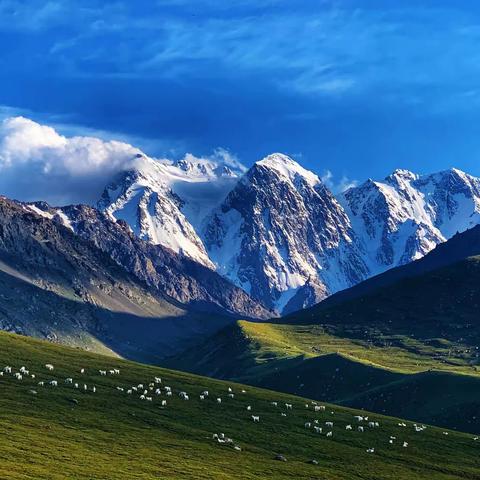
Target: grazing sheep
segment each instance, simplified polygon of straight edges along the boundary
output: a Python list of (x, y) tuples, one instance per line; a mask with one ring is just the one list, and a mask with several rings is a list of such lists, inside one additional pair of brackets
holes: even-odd
[(352, 425), (348, 424), (349, 425), (346, 425), (345, 429), (348, 430), (352, 430)]
[(357, 428), (359, 432), (364, 432), (364, 427), (362, 426), (358, 426), (358, 428)]
[(99, 370), (99, 372), (101, 376), (105, 376), (107, 375), (107, 371), (105, 370)]
[(403, 443), (403, 447), (405, 448), (408, 447), (408, 442), (404, 441)]
[(277, 407), (278, 405), (278, 403), (273, 401), (271, 403), (272, 406)]
[(326, 424), (325, 425), (330, 428), (333, 428), (333, 424), (334, 426), (333, 422), (328, 421), (324, 423)]
[(285, 403), (285, 408), (288, 409), (292, 409), (292, 404)]
[(71, 378), (66, 378), (65, 381), (66, 384), (71, 384), (73, 383), (73, 379)]
[(161, 406), (166, 406), (167, 405), (167, 401), (166, 400), (162, 400), (161, 402)]
[(322, 432), (322, 428), (317, 426), (314, 426), (314, 431), (317, 433), (321, 434)]
[(332, 431), (328, 431), (330, 432), (327, 432), (326, 437), (332, 437), (333, 436), (333, 432)]
[(369, 448), (365, 451), (368, 453), (374, 453), (375, 451), (375, 449), (373, 448)]
[(44, 381), (39, 381), (38, 384), (40, 386), (44, 386), (45, 382), (44, 384)]
[(155, 383), (160, 384), (158, 383), (162, 383), (162, 379), (159, 377), (155, 377), (154, 379)]
[(234, 394), (233, 393), (229, 393), (228, 396), (230, 398), (234, 398)]
[(247, 405), (247, 411), (251, 411), (252, 406), (251, 408), (250, 404), (248, 407)]
[(203, 400), (201, 401), (205, 400), (205, 396), (204, 395), (201, 395), (199, 396), (200, 400)]
[(45, 368), (50, 371), (53, 371), (54, 370), (54, 366), (51, 364), (45, 364)]
[(51, 386), (56, 387), (58, 386), (58, 382), (55, 380), (53, 380), (49, 382)]
[(254, 423), (257, 422), (261, 421), (260, 420), (260, 417), (258, 416), (252, 415), (251, 417)]
[(222, 403), (222, 399), (221, 398), (218, 398), (216, 399), (217, 403), (220, 403), (218, 404)]
[(81, 368), (80, 371), (81, 374), (84, 374), (85, 372), (85, 368)]
[(305, 422), (304, 427), (307, 428), (311, 428), (311, 422)]

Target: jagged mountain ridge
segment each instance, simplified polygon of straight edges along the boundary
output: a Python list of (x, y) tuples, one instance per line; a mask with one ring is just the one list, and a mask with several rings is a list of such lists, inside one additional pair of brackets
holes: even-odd
[(50, 218), (37, 212), (29, 206), (0, 197), (0, 329), (104, 353), (151, 361), (155, 361), (187, 344), (193, 336), (210, 333), (230, 322), (231, 318), (212, 314), (206, 315), (190, 310), (158, 290), (151, 288), (143, 281), (120, 266), (108, 255), (91, 242), (74, 233), (63, 214)]
[(156, 245), (143, 240), (134, 235), (127, 223), (122, 220), (115, 221), (108, 215), (86, 205), (76, 205), (57, 208), (53, 208), (43, 203), (25, 204), (25, 207), (66, 227), (83, 239), (88, 241), (111, 258), (114, 262), (160, 293), (197, 311), (250, 318), (265, 318), (273, 314), (248, 296), (244, 291), (228, 281), (209, 268), (177, 253), (161, 245)]
[(405, 170), (397, 170), (381, 182), (369, 180), (359, 186), (345, 191), (339, 198), (347, 213), (357, 234), (362, 238), (366, 254), (366, 261), (373, 273), (379, 273), (393, 267), (405, 264), (422, 257), (440, 243), (450, 238), (457, 232), (462, 232), (478, 224), (480, 220), (480, 180), (456, 169), (452, 169), (447, 171), (421, 176)]
[(139, 169), (124, 174), (107, 188), (99, 204), (100, 208), (112, 217), (125, 220), (136, 235), (150, 242), (164, 245), (213, 269), (233, 282), (268, 307), (286, 313), (315, 304), (330, 295), (395, 266), (406, 264), (421, 257), (459, 231), (463, 231), (477, 224), (480, 218), (480, 180), (455, 169), (423, 176), (404, 170), (397, 170), (381, 182), (370, 180), (337, 196), (314, 174), (284, 154), (273, 154), (254, 164), (245, 174), (211, 162), (201, 163), (186, 159), (171, 165), (161, 164), (147, 157), (142, 158), (143, 164)]

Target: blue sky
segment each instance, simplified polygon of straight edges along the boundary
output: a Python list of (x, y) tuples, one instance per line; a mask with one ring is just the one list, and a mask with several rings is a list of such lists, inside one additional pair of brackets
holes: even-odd
[(226, 148), (247, 165), (273, 151), (287, 152), (320, 174), (329, 169), (338, 181), (344, 176), (359, 180), (382, 177), (398, 166), (424, 173), (454, 166), (480, 176), (480, 3), (470, 0), (295, 0), (157, 0), (144, 1), (0, 0), (0, 104), (15, 111), (24, 111), (37, 122), (68, 126), (78, 132), (102, 132), (103, 136), (129, 140), (152, 155), (182, 156), (186, 151), (205, 156), (218, 147)]

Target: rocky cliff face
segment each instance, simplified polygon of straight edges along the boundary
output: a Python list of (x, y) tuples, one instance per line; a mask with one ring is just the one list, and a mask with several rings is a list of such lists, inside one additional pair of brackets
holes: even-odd
[(462, 232), (480, 222), (480, 180), (455, 169), (430, 175), (420, 176), (406, 170), (397, 170), (381, 182), (369, 180), (358, 187), (352, 188), (341, 195), (339, 199), (350, 218), (354, 229), (366, 253), (365, 260), (372, 273), (378, 273), (395, 266), (402, 265), (422, 257), (440, 243), (452, 237), (457, 231)]
[(204, 241), (211, 258), (218, 267), (218, 271), (269, 306), (282, 310), (299, 289), (311, 278), (319, 285), (311, 301), (320, 301), (320, 297), (354, 284), (365, 278), (369, 273), (356, 246), (354, 233), (342, 207), (317, 176), (303, 168), (286, 155), (274, 154), (255, 164), (242, 178), (220, 206), (213, 213), (204, 226)]
[(58, 222), (68, 226), (78, 236), (90, 242), (116, 262), (116, 263), (159, 292), (182, 304), (198, 311), (239, 316), (250, 318), (265, 318), (273, 315), (242, 290), (209, 268), (160, 245), (155, 245), (142, 240), (135, 236), (128, 224), (124, 220), (114, 221), (108, 216), (93, 208), (83, 205), (52, 208), (45, 204), (35, 204), (34, 208), (50, 216)]

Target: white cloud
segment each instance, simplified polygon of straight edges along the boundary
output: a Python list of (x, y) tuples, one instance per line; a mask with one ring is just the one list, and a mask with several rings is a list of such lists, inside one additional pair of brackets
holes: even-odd
[(357, 180), (350, 179), (346, 176), (342, 176), (339, 181), (336, 181), (334, 175), (330, 170), (326, 170), (320, 177), (324, 184), (335, 194), (341, 193), (345, 191), (350, 188), (359, 185)]
[(54, 204), (83, 202), (92, 203), (98, 199), (106, 183), (118, 172), (129, 168), (134, 164), (136, 155), (141, 151), (126, 143), (115, 141), (105, 141), (98, 138), (82, 136), (67, 137), (59, 134), (54, 128), (42, 125), (24, 117), (18, 116), (4, 119), (0, 124), (0, 193), (22, 200), (45, 200)]
[[(107, 132), (101, 132), (103, 137), (75, 135), (62, 135), (55, 128), (38, 123), (23, 116), (4, 117), (11, 109), (0, 109), (0, 194), (23, 201), (43, 200), (53, 205), (76, 203), (96, 204), (106, 186), (116, 174), (136, 166), (142, 161), (136, 157), (143, 151), (126, 142), (107, 140)], [(216, 148), (210, 156), (198, 157), (188, 152), (183, 158), (189, 161), (212, 162), (226, 165), (239, 174), (245, 173), (246, 168), (237, 157), (224, 148)], [(78, 132), (78, 127), (73, 128), (63, 125), (61, 131)], [(161, 161), (171, 161), (162, 157)]]

